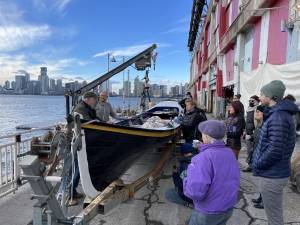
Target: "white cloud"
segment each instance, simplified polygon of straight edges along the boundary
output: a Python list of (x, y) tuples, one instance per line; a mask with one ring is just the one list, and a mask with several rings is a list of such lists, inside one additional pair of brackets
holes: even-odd
[(165, 34), (180, 33), (184, 33), (188, 32), (189, 28), (188, 26), (178, 26), (173, 28), (172, 28), (161, 33), (161, 34), (165, 35)]
[(36, 26), (30, 25), (21, 26), (15, 25), (17, 26), (0, 26), (0, 52), (5, 52), (17, 50), (26, 47), (30, 46), (34, 44), (38, 41), (44, 40), (48, 38), (51, 34), (51, 30), (49, 26), (47, 25)]
[(43, 25), (30, 24), (25, 21), (23, 17), (23, 11), (18, 8), (17, 5), (9, 1), (2, 1), (0, 4), (0, 52), (6, 52), (18, 50), (32, 45), (39, 41), (44, 40), (51, 36), (51, 28), (47, 25), (41, 24)]
[(64, 16), (66, 13), (68, 5), (70, 4), (72, 0), (33, 0), (33, 4), (36, 9), (41, 12), (49, 12), (49, 10), (53, 11), (60, 14), (60, 15)]
[(58, 0), (54, 1), (54, 3), (55, 9), (56, 7), (58, 11), (63, 12), (65, 11), (68, 5), (71, 1), (72, 0)]
[[(137, 54), (150, 47), (153, 44), (143, 44), (139, 45), (136, 45), (125, 47), (108, 50), (97, 53), (92, 57), (98, 57), (107, 56), (108, 53), (115, 57), (124, 56), (132, 56)], [(157, 44), (158, 47), (167, 47), (171, 46), (169, 44), (161, 43), (162, 44)]]

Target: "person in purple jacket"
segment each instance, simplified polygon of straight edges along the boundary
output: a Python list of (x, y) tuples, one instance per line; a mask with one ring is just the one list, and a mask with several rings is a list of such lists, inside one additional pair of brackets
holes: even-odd
[(199, 124), (198, 128), (203, 136), (203, 144), (199, 148), (200, 153), (193, 157), (191, 163), (188, 167), (186, 176), (183, 182), (184, 195), (193, 200), (194, 206), (194, 210), (189, 221), (189, 225), (226, 225), (233, 212), (233, 208), (238, 201), (238, 193), (240, 185), (240, 172), (238, 163), (232, 150), (225, 146), (223, 139), (225, 135), (226, 128), (223, 122), (216, 120), (209, 120)]

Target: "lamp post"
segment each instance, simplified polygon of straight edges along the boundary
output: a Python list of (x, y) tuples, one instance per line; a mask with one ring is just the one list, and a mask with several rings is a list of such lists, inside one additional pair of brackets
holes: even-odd
[[(110, 69), (110, 62), (116, 62), (116, 60), (114, 56), (113, 55), (111, 59), (111, 55), (109, 52), (107, 55), (107, 70), (109, 73)], [(110, 92), (109, 87), (109, 78), (106, 82), (106, 90), (108, 94), (109, 97), (109, 90)]]

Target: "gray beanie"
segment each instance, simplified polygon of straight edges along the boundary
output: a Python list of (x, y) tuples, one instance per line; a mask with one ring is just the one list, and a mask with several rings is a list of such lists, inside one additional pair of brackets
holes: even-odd
[(205, 134), (213, 138), (218, 140), (223, 139), (225, 135), (226, 129), (224, 122), (216, 120), (208, 120), (199, 124), (198, 129), (201, 133)]
[(97, 95), (93, 92), (87, 92), (86, 93), (85, 92), (83, 96), (84, 100), (86, 98), (93, 98), (97, 99)]
[(286, 88), (282, 81), (278, 80), (275, 80), (267, 84), (261, 88), (261, 93), (268, 97), (273, 99), (279, 101), (283, 99), (284, 93), (286, 89)]

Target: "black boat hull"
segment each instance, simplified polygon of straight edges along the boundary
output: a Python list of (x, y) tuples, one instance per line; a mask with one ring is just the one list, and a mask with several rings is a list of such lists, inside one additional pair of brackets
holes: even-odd
[(86, 124), (82, 125), (82, 148), (78, 153), (77, 152), (82, 183), (85, 194), (93, 199), (96, 195), (96, 194), (104, 189), (112, 182), (120, 178), (123, 173), (147, 150), (161, 147), (167, 143), (174, 140), (179, 131), (179, 126), (173, 129), (163, 130), (152, 130), (128, 127), (123, 127), (116, 125), (99, 123), (94, 124)]
[[(178, 108), (169, 106), (167, 107), (160, 107), (144, 113), (137, 116), (120, 122), (116, 124), (111, 124), (100, 122), (85, 123), (81, 125), (81, 135), (82, 148), (77, 153), (80, 172), (83, 189), (86, 195), (91, 198), (96, 197), (99, 192), (106, 188), (109, 184), (118, 179), (126, 172), (134, 162), (138, 158), (149, 149), (153, 149), (163, 147), (167, 142), (174, 141), (179, 132), (179, 124), (173, 123), (161, 128), (152, 129), (142, 128), (143, 122), (156, 114), (154, 113), (163, 111), (163, 113), (159, 113), (159, 117), (163, 117), (163, 119), (173, 119), (179, 112)], [(173, 113), (175, 108), (176, 114)]]

